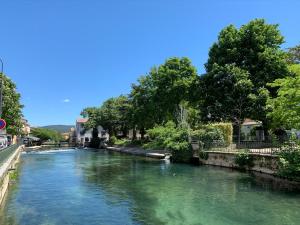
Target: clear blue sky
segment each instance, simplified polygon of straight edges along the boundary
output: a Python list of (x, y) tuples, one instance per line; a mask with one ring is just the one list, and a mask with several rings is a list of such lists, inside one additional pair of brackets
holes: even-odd
[(5, 73), (17, 83), (18, 90), (22, 95), (22, 101), (25, 106), (24, 115), (32, 125), (63, 124), (73, 124), (83, 108), (89, 106), (98, 106), (106, 99), (110, 97), (128, 93), (131, 85), (141, 75), (147, 73), (152, 66), (163, 63), (166, 58), (174, 56), (188, 56), (201, 74), (204, 71), (203, 65), (207, 59), (209, 48), (216, 39), (219, 31), (230, 23), (239, 26), (255, 18), (264, 18), (270, 23), (279, 23), (282, 34), (287, 38), (284, 47), (293, 46), (300, 43), (300, 0), (294, 0), (117, 0), (8, 0), (0, 0), (0, 56), (5, 63)]

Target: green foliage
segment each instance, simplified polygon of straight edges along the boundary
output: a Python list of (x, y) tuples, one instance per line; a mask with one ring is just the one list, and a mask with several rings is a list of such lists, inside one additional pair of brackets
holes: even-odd
[(288, 63), (293, 64), (300, 64), (300, 45), (298, 45), (294, 47), (288, 49), (287, 55), (288, 55), (287, 59)]
[(175, 123), (171, 121), (169, 121), (163, 126), (156, 126), (153, 128), (148, 130), (148, 134), (150, 138), (152, 143), (145, 146), (145, 147), (154, 146), (157, 148), (172, 150), (177, 151), (185, 151), (189, 149), (190, 145), (188, 141), (188, 130), (184, 128), (178, 127), (176, 127)]
[(121, 138), (123, 139), (116, 139), (115, 143), (113, 144), (120, 146), (127, 146), (131, 145), (131, 140), (130, 140), (126, 138)]
[(3, 79), (3, 109), (2, 118), (6, 120), (7, 124), (7, 133), (9, 134), (16, 135), (21, 134), (22, 124), (22, 111), (23, 105), (21, 105), (20, 100), (21, 96), (16, 90), (16, 86), (12, 81), (11, 79), (4, 75), (0, 74), (1, 79)]
[(289, 77), (282, 79), (278, 79), (273, 82), (269, 86), (278, 88), (278, 94), (276, 98), (269, 98), (267, 102), (270, 109), (271, 109), (267, 116), (272, 119), (273, 127), (282, 127), (288, 129), (293, 128), (300, 129), (300, 70), (300, 65), (295, 65), (291, 67), (292, 72), (296, 75), (293, 77)]
[(199, 154), (199, 158), (204, 160), (208, 160), (209, 157), (208, 152), (204, 151), (200, 151)]
[(32, 128), (31, 130), (31, 134), (41, 139), (42, 142), (50, 140), (56, 142), (62, 141), (63, 139), (62, 135), (56, 131), (48, 129), (42, 128)]
[(109, 139), (109, 144), (113, 145), (117, 142), (117, 138), (115, 136), (111, 136)]
[(227, 146), (231, 144), (232, 143), (233, 135), (233, 130), (232, 123), (226, 123), (220, 122), (222, 123), (213, 123), (208, 125), (210, 126), (218, 129), (222, 132), (225, 143)]
[(214, 121), (232, 121), (237, 123), (241, 123), (244, 118), (249, 115), (251, 111), (252, 101), (251, 95), (253, 88), (253, 84), (248, 76), (250, 76), (248, 72), (238, 67), (233, 64), (228, 64), (221, 66), (214, 64), (211, 71), (202, 77), (203, 85), (203, 95), (205, 95), (202, 105), (203, 108), (202, 113), (204, 113), (203, 117), (209, 120)]
[(99, 148), (100, 144), (100, 138), (98, 136), (98, 130), (97, 128), (93, 128), (91, 142), (90, 141), (90, 146), (88, 147), (95, 148)]
[(186, 150), (183, 151), (171, 150), (172, 157), (171, 158), (172, 162), (181, 163), (190, 163), (193, 156), (193, 152), (191, 147), (189, 145)]
[[(268, 24), (262, 19), (255, 19), (238, 29), (232, 25), (225, 28), (219, 34), (218, 40), (211, 48), (209, 54), (209, 58), (205, 66), (208, 74), (203, 77), (209, 80), (204, 80), (204, 104), (202, 110), (205, 116), (212, 110), (212, 115), (211, 120), (215, 121), (228, 120), (232, 121), (236, 117), (240, 120), (248, 116), (254, 119), (261, 120), (266, 126), (266, 102), (268, 92), (272, 97), (276, 96), (276, 88), (268, 87), (266, 88), (267, 84), (277, 79), (286, 77), (290, 75), (286, 61), (286, 53), (281, 50), (280, 45), (285, 41), (279, 30), (278, 25)], [(240, 89), (242, 92), (240, 97), (238, 91), (235, 92), (239, 95), (235, 104), (233, 94), (229, 88), (232, 87), (232, 84), (238, 84), (236, 90)], [(220, 75), (220, 71), (219, 67), (224, 75), (222, 79), (218, 79)], [(228, 65), (233, 65), (231, 69), (223, 70)], [(232, 73), (237, 78), (232, 80)], [(205, 94), (207, 88), (209, 92)], [(210, 103), (212, 103), (212, 107), (209, 107)], [(243, 86), (247, 88), (244, 91)], [(214, 88), (216, 93), (213, 93)]]
[(236, 155), (235, 160), (235, 165), (236, 163), (239, 167), (239, 168), (243, 169), (250, 168), (254, 166), (253, 157), (249, 152), (250, 151), (245, 150), (240, 152)]
[(162, 124), (167, 121), (170, 120), (176, 121), (176, 113), (181, 102), (190, 100), (192, 95), (192, 87), (198, 78), (196, 70), (189, 59), (184, 57), (185, 58), (171, 58), (157, 68), (152, 68), (149, 74), (140, 78), (137, 84), (132, 85), (132, 90), (130, 96), (133, 106), (133, 117), (134, 123), (139, 129), (146, 128), (146, 129), (151, 128), (156, 124)]
[(279, 154), (279, 160), (280, 158), (279, 165), (279, 175), (280, 175), (293, 179), (300, 181), (300, 149), (299, 145), (287, 145), (289, 146), (285, 146)]
[(216, 127), (210, 125), (206, 125), (201, 128), (197, 130), (192, 131), (192, 134), (191, 134), (193, 138), (199, 140), (202, 144), (203, 142), (203, 148), (207, 150), (211, 148), (215, 145), (216, 141), (218, 145), (224, 145), (224, 138), (222, 130)]
[(88, 119), (88, 122), (85, 124), (86, 128), (94, 128), (100, 125), (105, 129), (107, 129), (110, 135), (116, 135), (119, 130), (126, 134), (130, 125), (131, 108), (131, 104), (127, 96), (122, 95), (116, 98), (111, 98), (105, 101), (100, 108), (94, 107), (85, 108), (82, 112), (81, 115)]

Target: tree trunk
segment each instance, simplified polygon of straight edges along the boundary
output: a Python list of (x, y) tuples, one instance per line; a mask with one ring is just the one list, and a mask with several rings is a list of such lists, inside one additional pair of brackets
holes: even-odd
[(240, 140), (241, 142), (240, 138), (241, 140), (241, 121), (238, 121), (238, 145), (240, 145)]
[(136, 127), (133, 128), (133, 133), (132, 140), (136, 140), (137, 138), (137, 134)]
[(141, 137), (141, 139), (144, 140), (145, 132), (144, 126), (143, 128), (142, 127), (140, 131)]

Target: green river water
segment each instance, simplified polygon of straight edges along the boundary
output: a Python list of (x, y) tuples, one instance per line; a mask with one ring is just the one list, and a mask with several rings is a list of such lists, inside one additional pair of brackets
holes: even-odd
[(171, 164), (166, 161), (154, 160), (115, 153), (109, 153), (104, 151), (96, 152), (80, 150), (64, 150), (22, 154), (18, 177), (15, 184), (11, 186), (4, 205), (0, 212), (0, 225), (121, 225), (141, 224), (150, 225), (158, 225), (162, 224), (175, 225), (300, 225), (300, 193), (277, 190), (268, 182), (261, 182), (252, 175), (218, 167), (202, 166), (198, 167), (180, 164)]

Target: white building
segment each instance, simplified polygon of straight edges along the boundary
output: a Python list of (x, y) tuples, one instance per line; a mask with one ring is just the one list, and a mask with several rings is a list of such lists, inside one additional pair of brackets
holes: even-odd
[[(92, 137), (92, 133), (93, 129), (86, 129), (84, 126), (84, 124), (89, 120), (86, 118), (78, 118), (76, 122), (76, 144), (81, 146), (85, 146), (91, 141)], [(104, 137), (106, 138), (107, 137), (104, 130), (102, 126), (98, 126), (98, 136), (99, 138)]]

